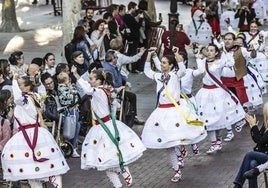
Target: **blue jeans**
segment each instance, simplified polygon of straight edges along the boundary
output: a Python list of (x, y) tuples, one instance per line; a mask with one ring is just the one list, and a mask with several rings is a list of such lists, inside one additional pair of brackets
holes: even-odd
[[(239, 171), (236, 177), (234, 182), (235, 184), (239, 184), (242, 187), (246, 179), (244, 177), (244, 173), (249, 170), (255, 167), (268, 161), (268, 155), (264, 153), (260, 152), (252, 151), (248, 151), (250, 152), (247, 152), (240, 167)], [(258, 187), (257, 182), (257, 177), (255, 178), (249, 179), (249, 188), (256, 188)]]
[[(75, 134), (74, 138), (70, 139), (71, 145), (72, 143), (73, 148), (76, 148), (77, 146), (77, 141), (79, 134), (81, 126), (79, 119), (79, 111), (77, 110), (70, 110), (70, 115), (75, 115), (76, 117), (76, 125)], [(62, 122), (62, 126), (64, 126), (64, 124), (65, 118), (68, 112), (66, 110), (63, 114)]]

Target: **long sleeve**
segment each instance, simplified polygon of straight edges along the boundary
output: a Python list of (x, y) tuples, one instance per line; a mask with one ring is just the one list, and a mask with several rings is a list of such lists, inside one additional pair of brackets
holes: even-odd
[(198, 58), (196, 59), (197, 65), (197, 69), (193, 70), (193, 76), (195, 77), (201, 75), (203, 72), (204, 74), (205, 69), (204, 64), (205, 59), (203, 59), (203, 60)]
[(149, 62), (145, 62), (144, 71), (145, 74), (148, 78), (153, 79), (154, 79), (155, 72), (153, 71), (152, 71), (151, 67), (151, 63)]
[(95, 89), (86, 81), (82, 78), (80, 78), (77, 82), (79, 83), (84, 92), (85, 93), (89, 95), (92, 95), (94, 93)]
[(178, 62), (179, 69), (176, 74), (177, 74), (177, 76), (181, 78), (182, 77), (184, 76), (186, 72), (186, 68), (183, 62)]
[(161, 71), (161, 62), (157, 56), (153, 58), (152, 58), (157, 70), (160, 71)]
[(18, 84), (17, 80), (13, 80), (12, 83), (12, 87), (14, 98), (14, 102), (17, 104), (22, 105), (23, 103), (22, 96), (22, 92), (18, 85)]

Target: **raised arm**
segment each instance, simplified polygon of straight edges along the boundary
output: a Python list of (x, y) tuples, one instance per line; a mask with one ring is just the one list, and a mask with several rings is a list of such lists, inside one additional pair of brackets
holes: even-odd
[(147, 56), (144, 68), (144, 72), (147, 77), (151, 79), (154, 79), (156, 72), (154, 71), (152, 71), (151, 66), (151, 53), (153, 53), (149, 51), (147, 55)]
[(89, 95), (92, 95), (95, 90), (89, 83), (82, 78), (80, 76), (77, 72), (77, 68), (74, 66), (72, 66), (71, 71), (77, 80), (77, 81), (80, 85), (84, 92), (85, 93)]

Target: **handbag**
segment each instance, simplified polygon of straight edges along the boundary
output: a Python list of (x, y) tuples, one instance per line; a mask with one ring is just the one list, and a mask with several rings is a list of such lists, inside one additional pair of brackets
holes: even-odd
[(71, 139), (74, 138), (75, 134), (76, 126), (76, 117), (75, 115), (71, 115), (69, 111), (68, 111), (67, 115), (66, 115), (63, 127), (63, 137), (67, 139)]

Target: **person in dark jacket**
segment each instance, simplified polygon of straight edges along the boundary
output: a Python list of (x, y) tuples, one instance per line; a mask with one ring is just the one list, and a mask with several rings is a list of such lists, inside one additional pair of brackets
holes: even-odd
[[(250, 151), (246, 153), (243, 160), (234, 182), (234, 188), (242, 188), (243, 185), (246, 179), (244, 176), (244, 173), (249, 170), (255, 168), (255, 167), (268, 161), (268, 108), (268, 104), (267, 102), (264, 106), (263, 110), (264, 120), (264, 124), (259, 131), (258, 122), (255, 116), (251, 116), (247, 114), (246, 114), (245, 118), (249, 124), (251, 128), (251, 135), (253, 140), (256, 144), (255, 148), (254, 146), (254, 151)], [(257, 182), (257, 177), (252, 177), (254, 178), (249, 179), (249, 188), (254, 188), (258, 187)]]

